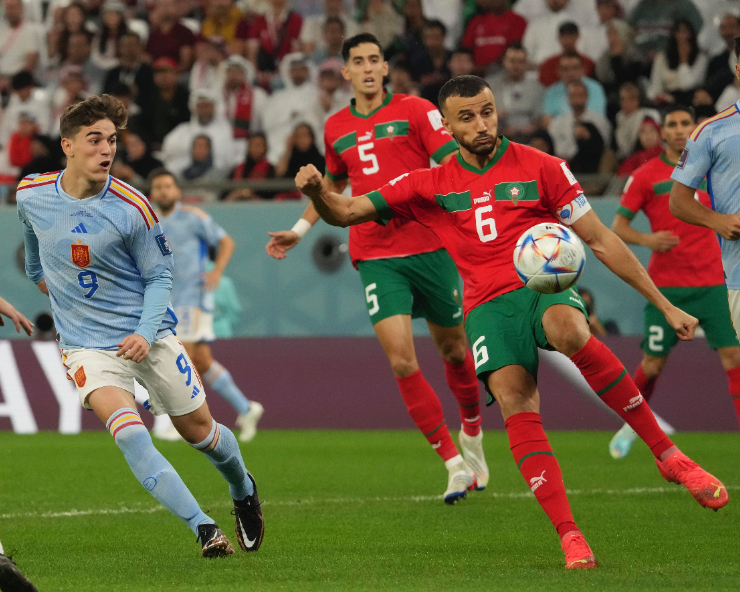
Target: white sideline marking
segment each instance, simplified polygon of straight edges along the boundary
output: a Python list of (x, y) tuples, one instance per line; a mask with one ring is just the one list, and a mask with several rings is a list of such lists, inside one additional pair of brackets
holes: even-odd
[[(388, 496), (321, 498), (314, 498), (310, 497), (296, 500), (268, 501), (262, 503), (266, 506), (293, 507), (320, 504), (344, 504), (382, 502), (438, 502), (442, 500), (442, 495), (425, 495), (421, 496)], [(107, 515), (140, 514), (151, 514), (167, 510), (163, 505), (143, 507), (127, 507), (103, 509), (78, 510), (74, 509), (62, 512), (25, 512), (0, 514), (0, 519), (39, 518), (53, 518)], [(650, 494), (684, 493), (684, 488), (676, 486), (672, 487), (650, 487), (619, 489), (566, 489), (568, 496), (596, 495), (619, 496), (634, 496)], [(534, 498), (533, 494), (528, 491), (506, 493), (486, 491), (478, 494), (472, 494), (476, 496), (509, 500)], [(727, 490), (740, 490), (740, 486), (728, 486)]]

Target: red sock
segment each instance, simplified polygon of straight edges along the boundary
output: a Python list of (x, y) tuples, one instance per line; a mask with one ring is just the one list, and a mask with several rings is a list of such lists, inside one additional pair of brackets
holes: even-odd
[(525, 480), (543, 509), (552, 522), (561, 538), (568, 532), (578, 529), (573, 519), (558, 463), (547, 439), (539, 413), (523, 412), (510, 416), (505, 423), (513, 456), (515, 461)]
[(656, 458), (674, 445), (658, 425), (652, 412), (622, 364), (605, 345), (592, 336), (584, 347), (571, 357), (590, 386), (602, 400), (633, 428), (638, 435), (647, 443)]
[(635, 372), (633, 379), (635, 385), (643, 396), (645, 400), (649, 400), (654, 391), (658, 376), (649, 378), (645, 375), (641, 362)]
[(445, 423), (441, 404), (433, 389), (422, 375), (420, 369), (406, 377), (396, 379), (403, 398), (411, 417), (437, 453), (446, 461), (459, 454)]
[(736, 367), (726, 371), (728, 378), (730, 394), (735, 407), (736, 412), (738, 416), (738, 420), (740, 423), (740, 367)]
[(464, 433), (470, 436), (477, 436), (480, 432), (481, 420), (479, 398), (479, 388), (473, 359), (471, 353), (467, 349), (465, 361), (458, 365), (445, 361), (446, 376), (447, 382), (458, 403)]

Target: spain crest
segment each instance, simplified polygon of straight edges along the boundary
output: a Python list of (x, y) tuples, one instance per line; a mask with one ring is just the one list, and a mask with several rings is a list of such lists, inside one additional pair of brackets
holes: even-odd
[(81, 268), (84, 268), (91, 264), (89, 245), (83, 244), (71, 244), (71, 259), (74, 264)]
[(85, 387), (86, 379), (86, 375), (84, 370), (84, 366), (80, 366), (76, 371), (74, 375), (75, 382), (79, 388)]

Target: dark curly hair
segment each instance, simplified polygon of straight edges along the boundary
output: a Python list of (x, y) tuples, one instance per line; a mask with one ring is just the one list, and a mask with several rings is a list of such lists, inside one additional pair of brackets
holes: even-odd
[(100, 120), (109, 119), (115, 126), (117, 130), (125, 129), (128, 118), (127, 110), (121, 101), (110, 95), (105, 94), (101, 96), (93, 96), (83, 101), (71, 105), (67, 107), (61, 117), (60, 124), (60, 133), (62, 138), (72, 139), (82, 127), (89, 126)]

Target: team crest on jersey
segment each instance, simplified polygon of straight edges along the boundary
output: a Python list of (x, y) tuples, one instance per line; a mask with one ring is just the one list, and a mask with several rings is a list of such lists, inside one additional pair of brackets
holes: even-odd
[(91, 259), (89, 245), (83, 244), (71, 244), (71, 259), (73, 263), (79, 267), (84, 268), (90, 265)]
[(78, 387), (79, 388), (83, 388), (86, 383), (86, 375), (84, 370), (84, 366), (80, 366), (76, 371), (74, 375), (74, 380)]
[(513, 205), (516, 206), (520, 197), (524, 191), (524, 188), (520, 185), (516, 183), (511, 183), (508, 189), (509, 194), (511, 198)]

